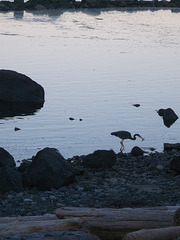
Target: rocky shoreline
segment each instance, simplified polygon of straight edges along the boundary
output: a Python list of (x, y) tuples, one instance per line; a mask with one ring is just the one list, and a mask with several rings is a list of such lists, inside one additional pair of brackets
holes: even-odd
[(111, 207), (115, 208), (132, 207), (147, 207), (180, 205), (180, 176), (179, 172), (173, 171), (171, 165), (172, 159), (179, 156), (178, 152), (168, 151), (169, 152), (159, 153), (157, 152), (142, 156), (133, 156), (129, 153), (118, 156), (116, 161), (112, 167), (104, 168), (91, 168), (82, 164), (84, 156), (77, 156), (71, 159), (65, 160), (71, 165), (79, 169), (81, 174), (77, 174), (73, 182), (57, 189), (53, 189), (41, 191), (35, 188), (27, 189), (17, 193), (18, 192), (11, 191), (0, 194), (0, 216), (3, 217), (40, 215), (47, 214), (53, 214), (56, 209), (64, 206), (85, 207)]
[(151, 1), (127, 0), (114, 0), (116, 1), (108, 0), (84, 0), (80, 1), (72, 0), (60, 0), (62, 1), (56, 0), (30, 0), (26, 2), (23, 1), (25, 0), (15, 0), (14, 2), (6, 1), (0, 1), (0, 11), (15, 11), (32, 10), (36, 10), (57, 9), (67, 9), (88, 8), (112, 8), (116, 7), (125, 8), (129, 7), (138, 8), (144, 7), (149, 8), (176, 8), (180, 7), (180, 1), (178, 0), (162, 1), (155, 0)]

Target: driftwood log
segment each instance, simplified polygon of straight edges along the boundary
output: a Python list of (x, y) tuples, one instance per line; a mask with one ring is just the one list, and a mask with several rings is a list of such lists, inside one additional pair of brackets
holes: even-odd
[[(66, 207), (55, 210), (56, 215), (33, 216), (21, 217), (0, 217), (0, 236), (5, 236), (19, 234), (33, 233), (47, 231), (81, 231), (97, 235), (102, 240), (121, 240), (125, 235), (128, 240), (132, 239), (135, 240), (141, 240), (140, 236), (135, 238), (133, 237), (142, 235), (142, 231), (146, 231), (147, 236), (152, 235), (152, 231), (162, 232), (166, 233), (166, 236), (169, 236), (169, 230), (179, 234), (179, 226), (175, 227), (174, 226), (174, 220), (179, 219), (179, 206), (167, 206), (169, 207), (147, 208), (125, 208), (121, 209), (101, 208), (84, 208)], [(146, 238), (141, 239), (150, 240), (154, 240), (154, 238)], [(128, 236), (129, 233), (136, 234)], [(167, 237), (162, 240), (169, 240)], [(176, 211), (176, 219), (174, 217)], [(178, 221), (175, 222), (177, 226)], [(163, 236), (162, 234), (158, 236)], [(161, 240), (161, 238), (157, 239)]]
[(177, 239), (177, 237), (180, 237), (180, 226), (177, 226), (173, 227), (164, 228), (154, 229), (150, 229), (140, 230), (135, 232), (129, 233), (122, 239), (125, 240), (170, 240)]
[(179, 207), (177, 206), (172, 207), (168, 207), (150, 208), (125, 208), (121, 209), (99, 208), (100, 209), (94, 208), (84, 208), (66, 207), (58, 209), (54, 212), (59, 219), (66, 219), (81, 218), (83, 226), (87, 229), (93, 234), (97, 235), (100, 239), (105, 240), (118, 240), (122, 239), (128, 233), (143, 229), (148, 229), (165, 228), (173, 226), (173, 218), (174, 214)]
[(32, 233), (42, 232), (59, 231), (83, 231), (81, 222), (79, 218), (77, 220), (76, 218), (70, 219), (60, 220), (54, 215), (45, 215), (43, 216), (38, 216), (18, 217), (0, 217), (0, 237), (3, 236)]

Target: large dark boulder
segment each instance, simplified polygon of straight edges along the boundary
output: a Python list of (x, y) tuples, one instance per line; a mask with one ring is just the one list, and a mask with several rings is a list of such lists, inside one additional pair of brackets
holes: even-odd
[(180, 174), (180, 156), (175, 156), (171, 159), (170, 164), (170, 169), (174, 171), (179, 174)]
[(42, 190), (48, 190), (53, 189), (51, 188), (57, 189), (65, 185), (67, 185), (73, 182), (75, 178), (76, 175), (80, 172), (74, 167), (66, 160), (64, 158), (59, 152), (57, 149), (53, 148), (44, 148), (44, 149), (38, 152), (34, 158), (33, 156), (32, 162), (28, 168), (23, 174), (23, 183), (25, 187), (30, 188), (36, 187), (37, 189)]
[(82, 161), (82, 165), (85, 167), (92, 168), (100, 168), (104, 169), (106, 168), (110, 168), (115, 164), (117, 157), (114, 151), (112, 150), (99, 150), (95, 151), (93, 152), (95, 153), (89, 154), (83, 157)]
[(0, 70), (0, 102), (23, 102), (30, 103), (43, 104), (44, 102), (44, 91), (43, 87), (25, 75), (11, 70)]
[(0, 167), (4, 166), (15, 167), (16, 164), (15, 163), (13, 156), (9, 153), (3, 148), (0, 148)]
[(0, 167), (0, 191), (1, 193), (5, 193), (11, 191), (19, 192), (23, 191), (22, 181), (21, 174), (15, 169), (8, 166), (2, 166), (4, 167)]

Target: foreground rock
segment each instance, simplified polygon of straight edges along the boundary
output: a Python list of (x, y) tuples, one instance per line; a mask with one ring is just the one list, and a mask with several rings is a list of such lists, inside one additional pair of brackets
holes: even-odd
[(5, 166), (14, 167), (16, 166), (13, 156), (9, 153), (3, 148), (0, 148), (0, 167)]
[(115, 164), (117, 157), (114, 151), (112, 150), (98, 150), (91, 154), (89, 154), (87, 155), (82, 158), (82, 164), (85, 168), (86, 167), (97, 169), (101, 168), (103, 169), (110, 168)]
[(176, 155), (178, 156), (174, 156), (171, 160), (170, 165), (170, 169), (174, 171), (178, 174), (180, 174), (180, 155)]
[(143, 156), (144, 152), (145, 153), (142, 149), (137, 146), (136, 146), (132, 148), (131, 152), (132, 156), (137, 156), (135, 157), (139, 156)]
[(53, 189), (51, 188), (57, 189), (65, 185), (68, 185), (74, 181), (76, 175), (81, 173), (80, 172), (80, 171), (68, 163), (59, 152), (57, 149), (51, 148), (45, 148), (37, 153), (37, 154), (32, 160), (32, 162), (25, 172), (23, 174), (23, 181), (24, 187), (29, 188), (33, 188), (35, 187), (40, 190), (48, 190)]
[(18, 192), (22, 192), (23, 190), (21, 174), (15, 169), (7, 166), (2, 166), (4, 167), (0, 167), (0, 191), (1, 193), (5, 193), (11, 191)]
[(0, 102), (12, 102), (10, 103), (19, 102), (33, 103), (35, 104), (42, 105), (44, 102), (44, 90), (42, 86), (41, 86), (25, 75), (11, 70), (0, 70)]
[[(134, 157), (130, 154), (125, 154), (120, 156), (112, 167), (107, 169), (98, 169), (82, 167), (82, 160), (84, 156), (77, 156), (71, 159), (65, 160), (74, 169), (80, 169), (81, 175), (76, 174), (73, 181), (68, 185), (63, 186), (56, 189), (51, 188), (51, 190), (40, 191), (35, 188), (27, 189), (24, 191), (18, 193), (11, 191), (0, 195), (0, 216), (8, 216), (41, 215), (49, 213), (52, 214), (57, 208), (66, 206), (77, 207), (107, 208), (140, 207), (152, 207), (172, 205), (180, 205), (180, 193), (179, 189), (180, 183), (180, 174), (171, 169), (170, 168), (170, 163), (174, 156), (174, 152), (169, 151), (166, 153), (159, 153), (157, 152), (142, 156)], [(25, 172), (31, 165), (32, 161), (26, 161), (21, 169), (21, 173)], [(51, 167), (48, 168), (52, 174)], [(50, 181), (44, 178), (44, 181)]]

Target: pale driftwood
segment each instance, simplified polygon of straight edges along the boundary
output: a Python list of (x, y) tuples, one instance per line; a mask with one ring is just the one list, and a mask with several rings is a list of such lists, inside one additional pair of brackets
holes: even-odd
[(156, 229), (151, 229), (141, 230), (134, 232), (129, 233), (122, 239), (125, 240), (172, 240), (178, 238), (176, 237), (180, 237), (180, 226), (177, 226), (173, 227), (164, 228)]
[(118, 240), (122, 239), (125, 234), (135, 231), (143, 229), (163, 228), (173, 226), (173, 217), (174, 213), (179, 207), (174, 206), (174, 207), (168, 206), (170, 207), (144, 208), (125, 208), (121, 209), (99, 208), (86, 208), (64, 207), (56, 210), (55, 212), (56, 216), (60, 219), (64, 219), (78, 217), (82, 219), (82, 223), (86, 225), (91, 233), (95, 234), (104, 240)]
[(12, 222), (17, 221), (20, 223), (20, 222), (31, 221), (38, 221), (53, 220), (57, 220), (58, 218), (53, 214), (47, 214), (43, 215), (31, 216), (26, 216), (10, 217), (0, 217), (0, 225), (1, 223), (5, 224), (3, 223), (8, 223)]
[(54, 215), (34, 216), (18, 217), (8, 218), (10, 217), (0, 218), (0, 236), (5, 236), (10, 235), (30, 233), (46, 231), (80, 231), (89, 232), (95, 234), (100, 237), (101, 240), (119, 240), (123, 238), (125, 234), (142, 229), (147, 228), (165, 228), (169, 227), (173, 225), (173, 218), (174, 212), (180, 207), (173, 207), (147, 208), (138, 208), (134, 209), (130, 208), (119, 209), (101, 208), (78, 208), (66, 207), (56, 210), (56, 214), (58, 218)]
[(60, 220), (58, 219), (54, 216), (50, 216), (50, 218), (47, 217), (49, 216), (33, 216), (31, 217), (27, 217), (7, 218), (0, 218), (0, 236), (5, 236), (19, 234), (33, 233), (37, 232), (50, 231), (79, 231), (81, 230), (85, 232), (84, 226), (82, 229), (83, 224), (81, 224), (81, 219), (77, 218)]

